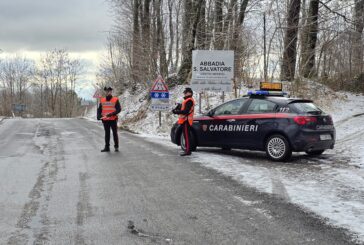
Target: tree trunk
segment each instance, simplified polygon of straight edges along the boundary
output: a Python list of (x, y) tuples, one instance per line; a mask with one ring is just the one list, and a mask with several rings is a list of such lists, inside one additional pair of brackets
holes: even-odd
[(166, 57), (164, 34), (164, 33), (162, 21), (161, 6), (161, 1), (163, 0), (156, 0), (156, 4), (155, 6), (157, 17), (156, 15), (157, 21), (157, 42), (159, 50), (159, 63), (160, 67), (159, 72), (164, 78), (168, 75), (168, 67)]
[(199, 0), (202, 2), (200, 15), (200, 19), (198, 23), (197, 40), (197, 49), (201, 49), (202, 50), (206, 49), (207, 45), (206, 40), (207, 42), (206, 33), (206, 0)]
[(184, 0), (183, 19), (183, 25), (182, 30), (183, 28), (182, 37), (182, 59), (184, 59), (188, 52), (189, 47), (187, 46), (189, 45), (188, 40), (192, 39), (191, 38), (192, 33), (191, 30), (191, 25), (193, 17), (193, 9), (194, 3), (193, 5), (193, 0)]
[(303, 29), (303, 39), (301, 55), (301, 63), (300, 65), (301, 75), (307, 78), (311, 77), (316, 75), (315, 69), (316, 47), (317, 43), (318, 27), (319, 2), (319, 0), (311, 0), (310, 3), (309, 10), (307, 18), (307, 23)]
[[(183, 58), (180, 69), (178, 73), (179, 78), (183, 83), (187, 83), (188, 76), (191, 70), (192, 62), (192, 50), (194, 49), (195, 45), (196, 36), (198, 23), (200, 19), (202, 1), (197, 0), (193, 5), (193, 9), (185, 9), (184, 12), (188, 11), (193, 14), (192, 18), (191, 19), (191, 25), (188, 29), (184, 29), (184, 32), (187, 32), (187, 30), (191, 30), (191, 34), (187, 40), (183, 40), (184, 44), (185, 42), (186, 47), (184, 51)], [(185, 28), (188, 26), (184, 26)]]
[(281, 80), (285, 80), (290, 81), (294, 80), (296, 63), (297, 49), (297, 39), (298, 31), (299, 17), (301, 4), (301, 0), (290, 0), (289, 7), (287, 15), (287, 26), (284, 41), (284, 46), (282, 63), (281, 68)]
[(180, 31), (179, 33), (180, 23), (179, 24), (180, 13), (182, 0), (178, 0), (178, 5), (176, 7), (176, 43), (175, 52), (176, 54), (175, 67), (176, 70), (179, 65), (180, 55)]
[(151, 0), (144, 0), (143, 7), (143, 18), (141, 18), (142, 34), (142, 39), (143, 46), (142, 44), (143, 55), (143, 59), (141, 60), (142, 64), (141, 63), (142, 70), (146, 73), (145, 75), (149, 80), (151, 75), (150, 72), (150, 58), (151, 48), (150, 34), (151, 36), (150, 29), (150, 6)]
[(353, 34), (353, 44), (354, 48), (353, 53), (353, 69), (354, 75), (358, 75), (364, 72), (363, 67), (363, 44), (362, 40), (364, 25), (364, 0), (356, 0), (355, 3), (355, 7), (354, 20), (355, 30)]
[(174, 33), (173, 16), (173, 2), (172, 0), (168, 0), (169, 19), (169, 41), (168, 56), (167, 63), (168, 67), (172, 67), (173, 69), (173, 51), (174, 37)]
[(140, 56), (139, 47), (140, 49), (140, 35), (139, 20), (139, 16), (140, 0), (134, 0), (133, 9), (133, 33), (132, 54), (132, 78), (133, 82), (137, 82), (139, 80)]
[(215, 33), (214, 38), (215, 36), (214, 43), (214, 47), (216, 50), (220, 50), (224, 48), (224, 42), (223, 23), (223, 0), (215, 0)]
[(240, 40), (241, 29), (245, 19), (245, 15), (249, 0), (244, 0), (241, 5), (240, 8), (239, 13), (235, 22), (235, 24), (233, 34), (233, 39), (231, 43), (231, 48), (234, 52), (234, 75), (235, 79), (240, 79), (241, 53), (242, 53), (241, 46), (241, 38)]

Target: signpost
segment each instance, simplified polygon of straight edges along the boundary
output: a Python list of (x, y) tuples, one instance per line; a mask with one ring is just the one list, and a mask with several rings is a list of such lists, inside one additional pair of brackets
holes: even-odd
[(194, 50), (192, 54), (192, 75), (191, 86), (193, 90), (198, 91), (205, 91), (228, 92), (232, 92), (232, 88), (234, 76), (234, 51), (216, 50), (208, 51), (210, 50)]
[(154, 111), (159, 111), (159, 126), (161, 126), (161, 111), (168, 111), (170, 108), (169, 97), (169, 93), (168, 88), (162, 76), (158, 76), (158, 77), (154, 82), (154, 83), (150, 92), (151, 98), (151, 109)]
[(94, 94), (93, 97), (93, 98), (100, 99), (102, 97), (99, 89), (97, 89)]
[(26, 105), (24, 104), (12, 104), (12, 108), (13, 112), (20, 113), (24, 112), (26, 109)]
[(201, 95), (203, 91), (207, 91), (222, 92), (222, 98), (224, 102), (225, 96), (225, 92), (232, 92), (233, 83), (234, 79), (234, 51), (224, 50), (194, 50), (192, 53), (192, 75), (191, 86), (193, 90), (199, 92), (199, 102), (200, 114), (201, 112)]

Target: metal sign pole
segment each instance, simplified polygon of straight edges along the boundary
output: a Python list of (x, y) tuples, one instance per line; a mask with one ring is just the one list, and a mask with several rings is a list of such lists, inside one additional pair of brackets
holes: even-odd
[(159, 127), (163, 126), (162, 125), (162, 114), (160, 110), (159, 112)]
[(201, 99), (202, 95), (202, 92), (200, 92), (199, 95), (199, 112), (201, 115), (202, 111), (201, 107), (202, 103), (202, 97)]

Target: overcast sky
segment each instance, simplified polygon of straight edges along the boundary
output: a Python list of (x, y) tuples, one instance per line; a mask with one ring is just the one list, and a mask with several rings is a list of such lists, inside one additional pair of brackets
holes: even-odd
[(20, 50), (43, 51), (55, 48), (66, 48), (71, 51), (79, 52), (82, 51), (99, 50), (103, 48), (106, 33), (110, 28), (112, 21), (108, 10), (108, 6), (105, 0), (0, 0), (0, 48), (6, 52), (15, 52)]
[(3, 56), (11, 54), (25, 55), (29, 58), (37, 58), (39, 53), (48, 51), (57, 48), (65, 48), (75, 56), (83, 59), (85, 63), (89, 64), (87, 77), (85, 79), (91, 80), (95, 78), (90, 73), (94, 73), (97, 66), (100, 54), (104, 49), (108, 30), (110, 30), (112, 23), (109, 7), (106, 0), (0, 0), (0, 47)]

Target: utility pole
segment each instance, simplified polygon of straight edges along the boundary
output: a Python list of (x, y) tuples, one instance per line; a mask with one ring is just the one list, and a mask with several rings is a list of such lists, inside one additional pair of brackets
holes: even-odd
[(267, 68), (267, 58), (266, 41), (266, 12), (264, 12), (263, 19), (264, 26), (263, 29), (264, 33), (263, 37), (264, 41), (264, 82), (267, 82), (268, 81)]

